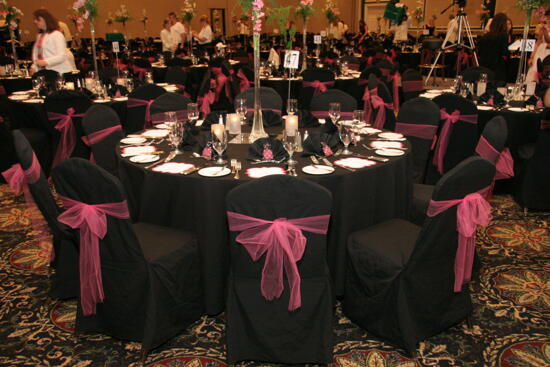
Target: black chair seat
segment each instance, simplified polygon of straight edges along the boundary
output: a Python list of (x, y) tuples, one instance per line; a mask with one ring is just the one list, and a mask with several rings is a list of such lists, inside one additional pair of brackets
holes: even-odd
[(403, 219), (392, 219), (361, 230), (354, 232), (348, 237), (348, 250), (350, 255), (351, 261), (361, 265), (358, 271), (367, 271), (376, 275), (385, 274), (392, 277), (398, 273), (407, 262), (414, 248), (415, 243), (422, 228)]
[(192, 233), (178, 230), (163, 226), (142, 222), (133, 224), (133, 229), (142, 249), (145, 258), (148, 262), (153, 263), (159, 260), (163, 259), (172, 254), (176, 251), (196, 247), (196, 240)]

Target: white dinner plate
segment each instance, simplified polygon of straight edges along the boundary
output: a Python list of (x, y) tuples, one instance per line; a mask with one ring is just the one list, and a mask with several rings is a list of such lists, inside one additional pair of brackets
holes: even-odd
[(44, 101), (45, 100), (36, 98), (34, 99), (29, 99), (22, 101), (25, 103), (44, 103)]
[(128, 97), (117, 97), (112, 100), (116, 101), (127, 101), (128, 99)]
[(140, 144), (144, 143), (147, 139), (140, 137), (126, 137), (128, 138), (121, 139), (120, 142), (124, 144)]
[(24, 91), (17, 91), (13, 92), (13, 95), (26, 95), (34, 91), (32, 90), (28, 90)]
[(527, 109), (518, 107), (512, 107), (508, 108), (509, 111), (518, 112), (523, 112), (527, 111)]
[(139, 155), (133, 156), (130, 158), (128, 159), (132, 162), (137, 163), (148, 163), (157, 161), (160, 158), (159, 155), (152, 154), (149, 154), (145, 155)]
[(477, 108), (479, 110), (494, 110), (494, 107), (490, 106), (478, 105)]
[(167, 83), (156, 83), (157, 85), (162, 87), (170, 85)]
[(107, 103), (111, 101), (108, 99), (96, 99), (92, 102), (97, 103)]
[(230, 169), (226, 167), (223, 168), (218, 166), (211, 166), (213, 167), (208, 167), (200, 169), (198, 172), (199, 175), (206, 177), (220, 177), (225, 176), (231, 173)]
[(10, 100), (18, 101), (25, 100), (28, 98), (28, 95), (24, 94), (15, 95), (15, 94), (9, 97)]
[(403, 134), (390, 132), (384, 132), (377, 135), (380, 137), (386, 139), (401, 139), (404, 137)]
[(374, 152), (377, 154), (383, 156), (387, 156), (391, 157), (396, 156), (400, 156), (406, 153), (402, 150), (396, 149), (378, 149)]
[(332, 173), (335, 169), (333, 167), (324, 165), (318, 165), (312, 166), (314, 165), (303, 166), (302, 171), (305, 173), (313, 175), (323, 175)]
[(167, 125), (163, 123), (158, 123), (160, 124), (155, 124), (154, 127), (158, 129), (169, 129), (171, 128)]

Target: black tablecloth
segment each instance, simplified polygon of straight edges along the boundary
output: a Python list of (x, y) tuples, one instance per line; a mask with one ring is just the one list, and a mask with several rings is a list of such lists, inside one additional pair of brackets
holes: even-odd
[[(216, 314), (223, 311), (225, 302), (225, 289), (229, 266), (228, 232), (224, 201), (226, 195), (232, 188), (250, 179), (243, 173), (251, 166), (247, 160), (248, 144), (230, 144), (227, 151), (229, 158), (236, 158), (242, 161), (243, 167), (240, 180), (233, 179), (233, 175), (217, 178), (204, 178), (195, 173), (188, 176), (160, 173), (145, 169), (143, 165), (131, 163), (128, 159), (121, 158), (120, 177), (126, 188), (134, 219), (191, 231), (197, 233), (201, 255), (203, 283), (207, 314)], [(328, 236), (328, 264), (335, 283), (335, 293), (343, 295), (346, 264), (346, 244), (348, 233), (391, 218), (407, 216), (411, 194), (410, 166), (407, 154), (400, 157), (392, 158), (387, 162), (353, 172), (337, 167), (334, 174), (322, 176), (311, 176), (301, 172), (300, 168), (311, 163), (304, 157), (298, 156), (299, 177), (317, 182), (331, 191), (334, 197), (331, 223)], [(204, 159), (192, 157), (189, 151), (173, 160), (203, 166), (207, 163)], [(159, 149), (167, 155), (169, 148), (165, 142)], [(363, 148), (353, 147), (354, 151), (366, 154), (370, 153)], [(270, 132), (279, 133), (279, 127)]]
[(17, 91), (23, 91), (32, 89), (32, 85), (31, 78), (27, 77), (28, 78), (0, 78), (0, 82), (2, 86), (3, 86), (5, 90), (7, 95), (9, 95)]
[(506, 110), (497, 111), (493, 110), (478, 110), (478, 121), (479, 133), (481, 134), (488, 121), (494, 117), (500, 115), (504, 117), (507, 123), (508, 131), (508, 136), (507, 145), (513, 153), (515, 151), (521, 146), (527, 144), (535, 143), (537, 139), (540, 127), (540, 121), (542, 116), (542, 112), (517, 112)]

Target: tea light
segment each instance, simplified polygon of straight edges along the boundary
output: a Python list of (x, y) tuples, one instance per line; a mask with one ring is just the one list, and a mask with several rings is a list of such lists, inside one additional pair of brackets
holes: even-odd
[(65, 84), (65, 88), (68, 90), (73, 90), (75, 89), (75, 85), (74, 82), (66, 82)]
[(93, 90), (95, 86), (95, 79), (91, 78), (85, 78), (85, 85), (88, 90)]
[(285, 129), (288, 136), (295, 136), (296, 132), (298, 129), (298, 116), (294, 115), (288, 115), (287, 117), (286, 115), (285, 125)]
[(241, 129), (240, 118), (237, 114), (228, 114), (226, 120), (227, 129), (229, 134), (239, 134), (241, 133)]
[(216, 135), (217, 136), (219, 140), (223, 140), (223, 135), (225, 130), (225, 126), (222, 124), (212, 124), (211, 127), (211, 131), (212, 135)]

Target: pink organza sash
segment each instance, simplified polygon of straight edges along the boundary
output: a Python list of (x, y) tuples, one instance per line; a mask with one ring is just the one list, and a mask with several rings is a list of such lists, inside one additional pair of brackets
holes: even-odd
[(481, 136), (476, 147), (476, 153), (480, 156), (495, 164), (496, 168), (495, 180), (510, 178), (514, 176), (514, 162), (509, 149), (505, 148), (502, 152), (497, 151), (484, 136)]
[(154, 99), (148, 100), (141, 99), (132, 97), (129, 97), (127, 101), (127, 108), (134, 108), (138, 107), (145, 106), (145, 122), (148, 123), (151, 121), (151, 114), (150, 109), (151, 105), (154, 101)]
[(427, 216), (433, 217), (458, 204), (456, 216), (457, 220), (456, 229), (458, 233), (458, 245), (455, 257), (454, 270), (455, 275), (454, 288), (454, 292), (460, 292), (464, 283), (468, 282), (471, 278), (473, 262), (475, 250), (476, 228), (477, 225), (486, 226), (492, 218), (491, 213), (491, 206), (484, 198), (491, 189), (491, 186), (474, 193), (468, 194), (462, 199), (439, 201), (435, 201), (431, 200), (427, 212)]
[(325, 215), (292, 219), (280, 218), (272, 221), (256, 218), (229, 211), (227, 212), (230, 231), (240, 231), (235, 240), (243, 245), (251, 257), (253, 261), (257, 261), (262, 255), (266, 254), (261, 281), (261, 292), (264, 298), (271, 300), (280, 297), (284, 288), (283, 281), (283, 266), (290, 286), (290, 296), (288, 310), (293, 311), (301, 307), (300, 275), (296, 263), (302, 258), (306, 244), (306, 238), (301, 232), (305, 231), (320, 234), (326, 234), (328, 229), (330, 215)]
[(74, 229), (80, 229), (80, 256), (79, 254), (80, 288), (81, 302), (84, 315), (87, 316), (96, 313), (96, 304), (104, 301), (104, 297), (102, 281), (101, 262), (99, 251), (99, 238), (103, 239), (107, 233), (107, 220), (106, 215), (121, 219), (129, 219), (129, 213), (126, 201), (92, 205), (87, 204), (59, 195), (59, 197), (66, 209), (63, 213), (59, 215), (58, 220), (63, 223)]
[[(152, 124), (157, 124), (164, 123), (166, 120), (165, 112), (161, 112), (159, 113), (153, 114), (151, 115), (152, 121), (151, 119)], [(171, 112), (175, 112), (177, 120), (180, 122), (186, 121), (187, 119), (187, 110), (177, 110)]]
[(139, 67), (134, 65), (133, 68), (134, 73), (136, 73), (138, 74), (138, 78), (142, 81), (144, 80), (145, 74), (145, 73), (150, 72), (150, 70), (146, 68)]
[[(35, 202), (29, 189), (29, 184), (34, 184), (39, 180), (41, 173), (41, 168), (36, 156), (33, 151), (31, 162), (31, 165), (24, 171), (19, 163), (14, 164), (8, 169), (1, 173), (14, 193), (18, 195), (23, 192), (28, 210), (32, 210), (35, 205)], [(33, 213), (29, 213), (31, 220), (32, 228), (36, 231), (40, 233), (39, 239), (43, 238), (49, 233), (44, 223), (39, 220)], [(53, 248), (52, 249), (51, 258), (53, 261), (54, 255)]]
[(377, 95), (371, 95), (371, 100), (373, 108), (378, 109), (375, 119), (372, 126), (383, 130), (386, 119), (386, 109), (393, 109), (393, 104), (384, 102), (382, 98)]
[[(325, 118), (329, 117), (329, 112), (328, 110), (326, 111), (310, 111), (313, 116), (317, 118)], [(353, 118), (353, 112), (342, 112), (344, 111), (340, 112), (340, 117), (343, 118)]]
[(409, 80), (407, 81), (402, 81), (402, 87), (404, 92), (412, 92), (423, 91), (424, 89), (423, 81), (421, 80)]
[(58, 121), (54, 127), (56, 130), (60, 131), (61, 136), (54, 159), (52, 166), (56, 166), (60, 162), (69, 158), (74, 150), (76, 143), (75, 129), (72, 118), (75, 117), (83, 117), (85, 114), (75, 114), (75, 109), (71, 107), (66, 110), (67, 114), (51, 112), (46, 113), (50, 121)]
[[(111, 134), (116, 131), (121, 131), (123, 127), (119, 124), (94, 132), (82, 137), (83, 142), (88, 146), (91, 146), (101, 141)], [(96, 161), (92, 151), (90, 154), (90, 161), (95, 163)]]
[(330, 87), (334, 86), (335, 82), (333, 81), (328, 81), (322, 82), (318, 80), (313, 80), (315, 81), (304, 81), (303, 83), (303, 87), (309, 87), (314, 88), (314, 93), (313, 95), (315, 96), (319, 94), (328, 90), (328, 87)]
[(543, 130), (549, 130), (550, 128), (550, 120), (543, 120), (541, 119), (540, 129)]
[(449, 141), (452, 131), (453, 127), (456, 122), (461, 121), (472, 124), (477, 124), (478, 115), (461, 115), (459, 110), (455, 110), (452, 114), (447, 113), (446, 108), (440, 109), (441, 119), (444, 120), (443, 127), (435, 148), (433, 163), (436, 165), (439, 173), (442, 174), (444, 173), (444, 159)]
[(215, 102), (216, 98), (215, 92), (209, 90), (206, 94), (200, 97), (198, 97), (197, 102), (200, 107), (199, 107), (201, 112), (203, 113), (203, 117), (206, 117), (211, 111), (211, 107), (209, 106)]
[(432, 140), (437, 132), (438, 126), (436, 125), (414, 124), (402, 123), (397, 122), (396, 124), (395, 131), (402, 134), (406, 136), (410, 136), (415, 137), (422, 139), (428, 140)]
[(219, 97), (221, 93), (222, 90), (226, 91), (225, 92), (226, 97), (231, 101), (231, 97), (230, 86), (228, 82), (228, 78), (223, 72), (221, 67), (211, 67), (211, 70), (215, 77), (216, 81), (216, 86), (215, 91), (216, 101), (219, 101)]
[(240, 81), (239, 84), (240, 91), (241, 93), (250, 88), (251, 87), (251, 83), (247, 77), (242, 70), (243, 69), (239, 69), (237, 73), (237, 77), (238, 77)]

